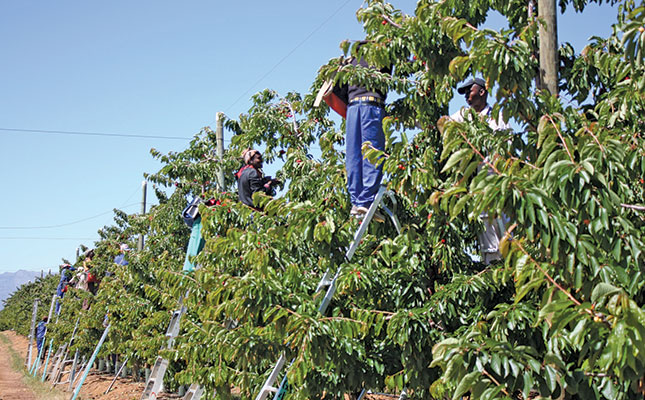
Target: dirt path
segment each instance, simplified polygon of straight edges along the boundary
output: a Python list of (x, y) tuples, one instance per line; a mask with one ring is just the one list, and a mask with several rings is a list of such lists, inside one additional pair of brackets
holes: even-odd
[(14, 361), (12, 357), (12, 354), (9, 349), (9, 343), (5, 340), (0, 340), (0, 400), (37, 400), (37, 398), (33, 391), (23, 382), (23, 375), (19, 372), (14, 371)]
[[(39, 379), (33, 379), (36, 383), (25, 385), (25, 381), (20, 373), (13, 370), (11, 352), (9, 346), (13, 349), (14, 356), (20, 357), (18, 368), (24, 363), (28, 347), (28, 340), (23, 336), (19, 335), (12, 331), (2, 331), (0, 335), (0, 400), (67, 400), (72, 392), (66, 390), (69, 385), (60, 385), (54, 390), (49, 383), (41, 384)], [(138, 400), (143, 390), (144, 382), (133, 382), (132, 378), (118, 378), (109, 394), (104, 394), (113, 379), (114, 375), (98, 372), (92, 369), (80, 391), (80, 399), (85, 400)], [(29, 392), (18, 392), (15, 396), (10, 394), (9, 389), (5, 389), (5, 385), (9, 388), (26, 388)], [(13, 380), (6, 378), (4, 374), (12, 374)], [(161, 395), (160, 399), (167, 399)], [(43, 373), (41, 368), (39, 374)], [(27, 377), (27, 381), (32, 380)]]

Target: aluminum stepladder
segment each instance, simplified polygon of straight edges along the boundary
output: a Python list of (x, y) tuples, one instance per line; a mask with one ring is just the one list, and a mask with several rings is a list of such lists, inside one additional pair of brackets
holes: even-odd
[[(162, 387), (164, 376), (169, 364), (169, 360), (165, 359), (158, 355), (140, 400), (155, 400)], [(179, 309), (174, 311), (165, 335), (167, 338), (167, 344), (164, 349), (172, 349), (175, 339), (179, 333), (181, 318), (186, 311), (186, 308), (183, 304), (183, 295), (179, 301)]]
[[(47, 319), (48, 322), (45, 326), (45, 330), (44, 335), (42, 339), (41, 348), (29, 372), (36, 377), (38, 370), (40, 366), (40, 362), (43, 357), (45, 351), (46, 343), (45, 339), (46, 339), (48, 330), (47, 326), (51, 322), (55, 302), (58, 295), (54, 294), (50, 306), (49, 313)], [(49, 349), (49, 353), (51, 353), (52, 342), (50, 342)], [(43, 374), (47, 369), (47, 364), (45, 364)], [(47, 363), (49, 360), (49, 354), (47, 357)]]
[[(70, 339), (68, 343), (62, 346), (62, 356), (53, 361), (53, 368), (50, 374), (50, 381), (52, 385), (68, 383), (69, 381), (69, 389), (72, 390), (72, 382), (74, 381), (79, 354), (78, 350), (76, 351), (73, 359), (67, 359), (67, 356), (75, 338), (80, 320), (80, 316), (76, 322)], [(66, 373), (69, 374), (67, 381), (61, 381), (61, 377)], [(71, 369), (69, 371), (65, 371), (66, 366), (70, 363), (72, 363)]]
[(33, 345), (35, 338), (35, 330), (37, 314), (39, 299), (35, 299), (32, 312), (32, 317), (30, 330), (29, 339), (28, 349), (26, 363), (27, 368), (31, 368), (32, 362)]
[[(162, 357), (158, 356), (148, 379), (140, 400), (155, 400), (163, 385), (163, 379), (170, 361)], [(175, 339), (179, 334), (181, 317), (186, 313), (187, 309), (183, 304), (183, 299), (188, 296), (188, 292), (183, 296), (179, 298), (179, 309), (174, 311), (165, 335), (168, 339), (165, 349), (172, 349)], [(196, 217), (192, 229), (191, 235), (188, 246), (186, 261), (192, 255), (198, 254), (200, 250), (201, 236), (201, 217)], [(203, 393), (203, 388), (199, 385), (193, 383), (183, 398), (185, 400), (199, 400)], [(187, 262), (184, 263), (184, 271), (190, 271), (191, 269), (187, 267)]]
[[(350, 246), (345, 255), (345, 261), (349, 262), (356, 251), (358, 246), (379, 206), (381, 206), (391, 219), (398, 232), (400, 232), (400, 224), (394, 213), (381, 203), (384, 195), (388, 194), (395, 208), (397, 204), (396, 199), (391, 191), (386, 190), (385, 186), (380, 186), (372, 204), (361, 222), (359, 227), (354, 236), (353, 241)], [(281, 382), (279, 387), (275, 387), (274, 384), (286, 362), (286, 358), (283, 352), (279, 358), (276, 364), (260, 391), (255, 400), (266, 400), (270, 393), (275, 393), (274, 400), (281, 400), (286, 396), (289, 384), (285, 375)], [(316, 294), (320, 292), (326, 288), (326, 293), (318, 309), (319, 313), (324, 315), (335, 293), (337, 286), (337, 281), (341, 272), (340, 266), (332, 277), (332, 271), (327, 270), (324, 274), (317, 287)], [(365, 395), (364, 389), (358, 399), (360, 399)]]

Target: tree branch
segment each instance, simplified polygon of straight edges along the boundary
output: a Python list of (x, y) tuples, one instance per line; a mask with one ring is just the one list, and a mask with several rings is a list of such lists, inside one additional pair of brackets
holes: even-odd
[(645, 206), (635, 205), (626, 204), (622, 203), (621, 206), (625, 208), (633, 209), (639, 211), (645, 211)]
[(546, 115), (556, 130), (557, 133), (565, 149), (571, 160), (571, 162), (575, 164), (575, 161), (570, 151), (567, 146), (563, 136), (562, 135), (559, 128), (555, 123), (551, 116), (550, 115)]

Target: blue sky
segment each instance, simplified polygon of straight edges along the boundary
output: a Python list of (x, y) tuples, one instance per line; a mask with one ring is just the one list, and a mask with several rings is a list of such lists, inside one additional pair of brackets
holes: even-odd
[[(308, 90), (321, 64), (340, 54), (339, 43), (344, 39), (362, 39), (362, 29), (354, 16), (362, 0), (217, 2), (213, 1), (178, 2), (161, 0), (96, 2), (64, 0), (58, 1), (0, 1), (0, 33), (3, 57), (0, 66), (0, 167), (5, 196), (0, 197), (0, 273), (21, 269), (56, 272), (62, 258), (72, 259), (79, 244), (92, 245), (101, 227), (112, 224), (112, 208), (118, 208), (130, 213), (140, 210), (141, 186), (144, 172), (156, 172), (160, 166), (149, 154), (150, 147), (165, 152), (182, 150), (202, 127), (214, 124), (216, 112), (221, 111), (234, 118), (248, 109), (250, 95), (267, 87), (282, 93)], [(578, 52), (591, 35), (608, 35), (616, 13), (608, 6), (591, 6), (583, 16), (570, 10), (559, 17), (559, 41), (570, 41)], [(416, 0), (392, 0), (393, 5), (412, 15)], [(113, 134), (105, 136), (33, 132), (28, 130)], [(116, 135), (162, 136), (186, 139), (135, 138)], [(460, 97), (453, 102), (455, 109), (464, 104)]]

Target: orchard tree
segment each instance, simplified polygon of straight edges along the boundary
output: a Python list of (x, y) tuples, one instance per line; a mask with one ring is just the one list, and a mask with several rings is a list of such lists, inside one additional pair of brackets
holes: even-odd
[[(374, 67), (393, 66), (392, 76), (333, 59), (321, 68), (308, 94), (263, 91), (253, 96), (249, 112), (225, 123), (235, 136), (223, 159), (215, 157), (215, 135), (206, 127), (184, 151), (166, 154), (152, 152), (165, 165), (148, 179), (174, 193), (157, 192), (161, 203), (147, 215), (121, 216), (125, 223), (107, 231), (97, 247), (106, 272), (120, 242), (131, 242), (140, 232), (148, 235), (144, 249), (129, 255), (130, 264), (105, 277), (90, 310), (82, 310), (80, 297), (67, 317), (72, 325), (77, 313), (88, 316), (84, 323), (97, 329), (106, 313), (115, 327), (106, 350), (126, 353), (143, 363), (151, 363), (165, 342), (164, 331), (180, 297), (188, 308), (175, 348), (161, 353), (173, 361), (167, 385), (201, 383), (214, 398), (229, 399), (234, 386), (244, 398), (254, 398), (281, 353), (294, 362), (286, 369), (292, 399), (336, 399), (364, 388), (397, 392), (406, 387), (410, 398), (515, 398), (626, 399), (642, 397), (645, 384), (643, 258), (644, 173), (643, 116), (645, 8), (630, 1), (620, 2), (617, 21), (609, 38), (594, 37), (579, 53), (568, 43), (559, 48), (559, 97), (536, 88), (540, 20), (529, 16), (527, 2), (476, 0), (418, 1), (414, 15), (405, 15), (392, 4), (371, 0), (356, 12), (368, 43), (360, 48), (348, 40), (341, 45), (345, 57), (363, 57)], [(402, 227), (400, 234), (390, 222), (372, 222), (352, 261), (343, 258), (359, 222), (349, 217), (350, 203), (345, 189), (344, 126), (333, 123), (327, 107), (313, 108), (317, 88), (328, 78), (392, 93), (385, 124), (386, 146), (382, 153), (364, 144), (366, 157), (383, 165), (386, 186), (396, 193), (396, 212)], [(266, 163), (279, 163), (278, 178), (288, 184), (277, 198), (255, 194), (258, 212), (238, 202), (231, 173), (241, 166), (239, 155), (247, 146), (261, 149)], [(445, 118), (457, 83), (474, 75), (483, 76), (494, 94), (492, 117), (514, 122), (520, 132), (501, 135), (475, 116), (460, 123)], [(179, 217), (187, 194), (214, 200), (200, 207), (205, 248), (194, 260), (200, 268), (186, 274), (181, 270), (189, 231)], [(486, 266), (476, 260), (482, 211), (511, 218), (502, 243), (502, 261)], [(322, 295), (315, 292), (323, 273), (341, 268), (337, 292), (325, 316), (317, 312)], [(506, 17), (508, 27), (498, 31), (481, 27), (492, 10)], [(562, 1), (559, 7), (584, 12), (588, 0)], [(220, 168), (228, 172), (224, 191), (211, 182)]]
[[(357, 224), (347, 218), (349, 204), (343, 189), (342, 130), (328, 124), (323, 110), (313, 109), (313, 93), (303, 97), (291, 94), (282, 99), (270, 91), (257, 95), (249, 112), (230, 124), (237, 129), (226, 165), (246, 146), (266, 146), (266, 159), (286, 158), (279, 175), (289, 179), (289, 189), (278, 199), (255, 197), (265, 208), (260, 214), (232, 201), (231, 196), (215, 194), (221, 205), (202, 209), (206, 247), (197, 260), (202, 267), (180, 289), (192, 288), (189, 303), (198, 319), (185, 334), (177, 351), (188, 363), (184, 377), (212, 389), (238, 386), (246, 397), (257, 391), (281, 351), (294, 361), (287, 373), (294, 398), (338, 397), (364, 387), (399, 389), (407, 387), (413, 397), (508, 397), (631, 398), (639, 393), (643, 372), (641, 255), (643, 146), (639, 134), (642, 101), (641, 36), (633, 34), (643, 14), (631, 4), (622, 4), (614, 35), (605, 39), (597, 38), (578, 55), (568, 44), (561, 51), (561, 98), (535, 90), (539, 20), (528, 19), (523, 2), (419, 2), (415, 16), (405, 16), (388, 4), (373, 0), (357, 13), (369, 43), (360, 50), (348, 43), (343, 47), (347, 55), (364, 56), (372, 66), (395, 65), (392, 77), (334, 60), (321, 69), (312, 92), (328, 77), (400, 93), (385, 123), (387, 142), (384, 153), (366, 149), (373, 161), (382, 157), (388, 185), (398, 194), (403, 230), (399, 236), (390, 224), (374, 224), (352, 263), (343, 261), (342, 252)], [(493, 115), (517, 122), (524, 134), (498, 135), (476, 117), (462, 124), (443, 119), (457, 82), (480, 73), (496, 91)], [(504, 262), (485, 267), (470, 257), (483, 210), (509, 216), (512, 221), (503, 244)], [(324, 270), (342, 268), (338, 291), (327, 316), (317, 314), (315, 287)], [(491, 9), (507, 17), (509, 28), (501, 31), (480, 28)], [(305, 157), (316, 138), (322, 151), (320, 159)], [(582, 11), (587, 3), (560, 4)]]
[(30, 330), (33, 311), (34, 300), (39, 298), (39, 303), (36, 322), (40, 321), (43, 317), (48, 315), (52, 297), (58, 283), (59, 274), (48, 274), (48, 275), (34, 279), (34, 281), (26, 283), (17, 288), (7, 299), (3, 300), (3, 307), (0, 311), (0, 331), (7, 330), (13, 330), (22, 335), (28, 335)]

